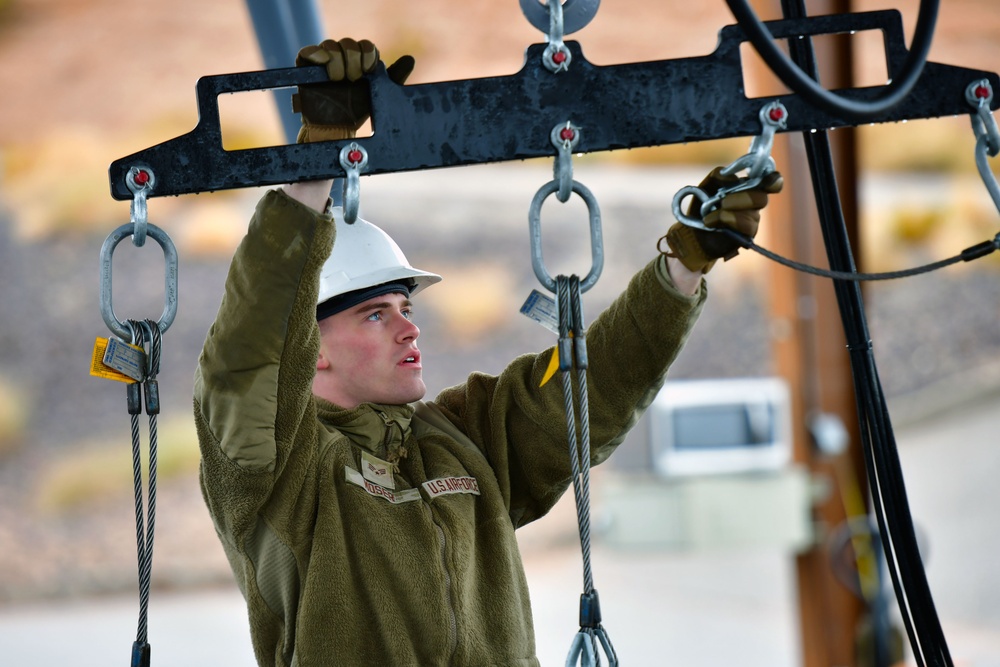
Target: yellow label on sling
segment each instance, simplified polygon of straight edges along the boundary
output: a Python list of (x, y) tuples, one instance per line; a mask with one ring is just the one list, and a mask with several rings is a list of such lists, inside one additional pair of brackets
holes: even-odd
[(558, 347), (553, 347), (549, 364), (543, 377), (538, 387), (543, 387), (555, 374), (559, 369), (559, 362)]
[(127, 383), (132, 383), (136, 381), (132, 378), (105, 365), (103, 361), (108, 344), (108, 338), (97, 337), (95, 343), (90, 368), (90, 375), (101, 378)]

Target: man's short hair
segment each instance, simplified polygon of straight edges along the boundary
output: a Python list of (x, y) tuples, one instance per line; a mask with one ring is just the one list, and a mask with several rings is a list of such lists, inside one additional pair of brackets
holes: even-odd
[(413, 285), (413, 280), (402, 280), (385, 283), (340, 294), (328, 299), (317, 306), (316, 311), (317, 322), (321, 320), (348, 309), (363, 302), (375, 297), (393, 293), (400, 293), (409, 298)]

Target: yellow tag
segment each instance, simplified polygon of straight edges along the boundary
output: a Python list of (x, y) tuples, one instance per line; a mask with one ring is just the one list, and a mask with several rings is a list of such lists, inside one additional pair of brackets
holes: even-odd
[(95, 343), (90, 368), (90, 375), (106, 379), (127, 383), (134, 383), (134, 379), (107, 366), (103, 362), (104, 355), (108, 344), (108, 338), (97, 337)]
[[(553, 353), (545, 373), (539, 385), (539, 388), (543, 386), (552, 378), (559, 368), (559, 364), (558, 345), (553, 348)], [(569, 337), (573, 339), (573, 333), (569, 331)]]
[(554, 375), (558, 371), (559, 367), (558, 347), (553, 347), (552, 353), (549, 364), (543, 377), (538, 387), (543, 387)]

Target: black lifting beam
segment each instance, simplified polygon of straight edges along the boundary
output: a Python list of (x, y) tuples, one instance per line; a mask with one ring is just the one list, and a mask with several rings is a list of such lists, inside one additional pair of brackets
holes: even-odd
[[(857, 124), (817, 109), (795, 94), (753, 99), (745, 97), (740, 46), (746, 39), (739, 25), (723, 26), (716, 50), (708, 56), (603, 66), (587, 63), (577, 42), (566, 42), (573, 58), (567, 72), (553, 73), (542, 64), (543, 43), (528, 47), (524, 67), (514, 75), (403, 86), (390, 81), (382, 64), (369, 78), (372, 107), (372, 135), (355, 140), (370, 156), (362, 175), (418, 170), (554, 156), (557, 152), (550, 139), (553, 128), (570, 121), (581, 130), (575, 153), (664, 145), (761, 134), (760, 109), (770, 101), (779, 100), (788, 111), (787, 126), (780, 131), (797, 132), (850, 126)], [(202, 77), (197, 84), (199, 122), (191, 132), (112, 162), (109, 173), (112, 196), (120, 201), (134, 198), (125, 178), (131, 168), (149, 169), (155, 174), (155, 186), (147, 195), (151, 197), (345, 177), (338, 155), (348, 141), (232, 150), (223, 149), (218, 100), (219, 94), (283, 88), (327, 81), (322, 67), (301, 67)], [(877, 123), (967, 114), (974, 111), (964, 97), (967, 86), (986, 78), (995, 90), (1000, 90), (1000, 78), (993, 73), (928, 62), (906, 101), (871, 121)], [(899, 72), (908, 55), (899, 11), (888, 10), (770, 21), (765, 24), (778, 39), (879, 30), (883, 32), (889, 76)], [(883, 86), (836, 91), (844, 96), (864, 100), (876, 98)]]

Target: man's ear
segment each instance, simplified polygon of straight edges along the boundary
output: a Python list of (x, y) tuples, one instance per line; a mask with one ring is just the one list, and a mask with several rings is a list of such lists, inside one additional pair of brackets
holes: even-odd
[(318, 356), (316, 364), (316, 370), (320, 371), (328, 369), (331, 365), (330, 361), (326, 357), (322, 350), (321, 350)]

